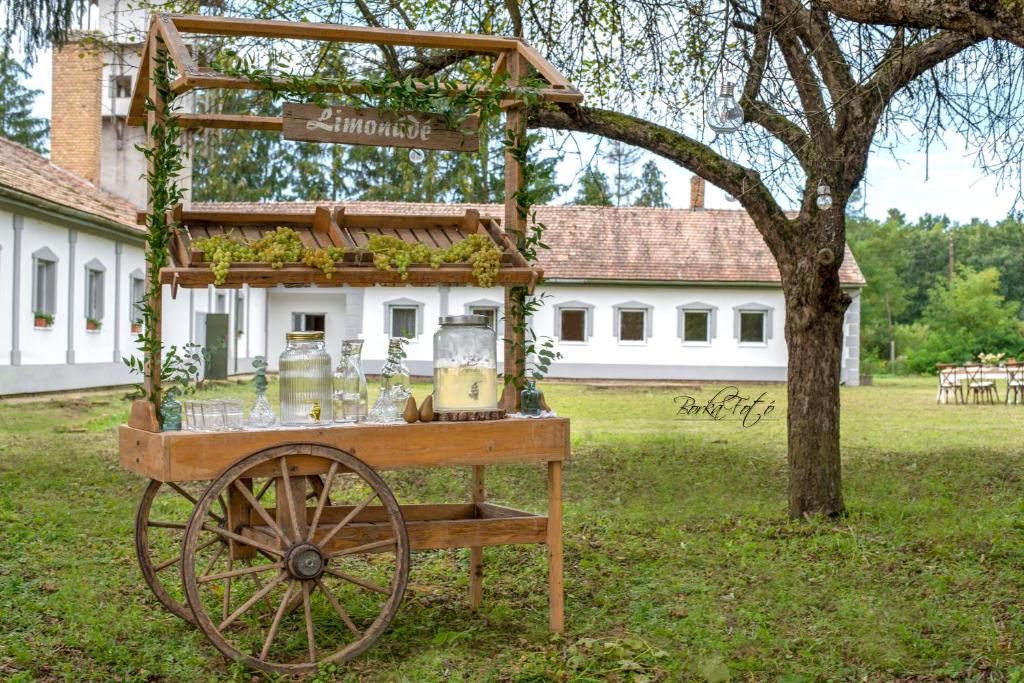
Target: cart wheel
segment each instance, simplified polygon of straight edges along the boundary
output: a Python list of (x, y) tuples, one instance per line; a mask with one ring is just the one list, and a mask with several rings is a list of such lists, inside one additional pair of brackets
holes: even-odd
[[(181, 582), (180, 555), (185, 528), (196, 502), (205, 489), (207, 482), (165, 483), (151, 479), (138, 506), (135, 523), (135, 542), (137, 558), (145, 581), (161, 604), (173, 614), (194, 625), (193, 612), (187, 607)], [(207, 562), (217, 562), (227, 547), (227, 539), (217, 538), (217, 542), (202, 546), (199, 551)], [(220, 500), (208, 514), (211, 523), (225, 525), (227, 513), (224, 500)], [(309, 476), (311, 486), (316, 492), (324, 489), (320, 476)], [(262, 499), (263, 491), (256, 494)]]
[[(182, 569), (183, 587), (199, 628), (225, 656), (263, 671), (294, 674), (313, 671), (320, 665), (351, 660), (367, 649), (385, 630), (396, 613), (405, 590), (409, 569), (409, 543), (401, 510), (387, 485), (375, 471), (351, 454), (330, 447), (310, 444), (288, 444), (260, 451), (236, 463), (211, 483), (196, 505), (185, 532)], [(212, 540), (228, 540), (231, 549), (210, 566), (199, 555), (201, 548)], [(222, 497), (228, 499), (229, 523), (227, 529), (211, 522), (209, 512)], [(326, 472), (317, 496), (308, 495), (317, 488), (307, 475)], [(252, 492), (267, 491), (262, 501)]]
[[(173, 614), (190, 623), (194, 623), (193, 614), (186, 604), (180, 577), (181, 544), (186, 526), (197, 500), (201, 496), (205, 483), (166, 483), (151, 479), (138, 506), (135, 523), (135, 537), (136, 553), (144, 579), (161, 604)], [(207, 560), (216, 562), (225, 551), (227, 543), (218, 538), (203, 544), (197, 551)], [(223, 501), (217, 501), (217, 505), (206, 513), (211, 524), (225, 524), (226, 508)]]

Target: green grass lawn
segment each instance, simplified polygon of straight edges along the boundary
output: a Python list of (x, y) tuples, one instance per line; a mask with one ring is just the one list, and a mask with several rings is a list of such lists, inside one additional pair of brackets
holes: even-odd
[[(488, 549), (483, 610), (473, 615), (466, 606), (468, 550), (416, 554), (406, 598), (390, 630), (360, 660), (318, 678), (357, 681), (894, 681), (1024, 681), (1024, 483), (1024, 406), (936, 406), (932, 379), (889, 379), (873, 387), (843, 389), (842, 437), (848, 518), (798, 524), (786, 521), (785, 387), (778, 385), (741, 387), (775, 401), (776, 411), (754, 426), (677, 417), (673, 397), (684, 392), (706, 400), (717, 387), (708, 385), (698, 391), (547, 384), (550, 405), (573, 420), (573, 460), (565, 470), (566, 636), (554, 639), (547, 632), (544, 547), (534, 546)], [(145, 587), (135, 563), (132, 536), (134, 509), (145, 482), (118, 467), (115, 430), (127, 410), (116, 394), (0, 402), (0, 680), (176, 681), (251, 680), (252, 673), (227, 664), (199, 632), (164, 612)], [(386, 474), (401, 502), (456, 502), (468, 499), (468, 471), (434, 470)], [(505, 466), (487, 471), (491, 499), (540, 512), (545, 506), (544, 474), (540, 467)], [(249, 396), (249, 387), (224, 384), (208, 394)]]

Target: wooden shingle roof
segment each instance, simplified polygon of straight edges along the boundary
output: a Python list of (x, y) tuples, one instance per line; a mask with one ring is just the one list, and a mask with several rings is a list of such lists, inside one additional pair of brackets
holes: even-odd
[(141, 235), (144, 229), (137, 225), (135, 219), (136, 209), (128, 200), (103, 190), (82, 178), (53, 164), (45, 157), (19, 144), (0, 137), (0, 187), (37, 200), (37, 204), (44, 209), (51, 205), (94, 216), (104, 223)]
[[(638, 207), (542, 206), (536, 208), (538, 220), (546, 224), (545, 242), (552, 248), (539, 255), (546, 279), (565, 280), (775, 284), (780, 282), (780, 275), (772, 255), (748, 215), (743, 210), (714, 210), (663, 209)], [(501, 205), (434, 204), (386, 202), (315, 203), (319, 206), (344, 206), (346, 214), (372, 213), (460, 215), (468, 209), (476, 209), (483, 215), (502, 216)], [(315, 204), (304, 202), (278, 203), (222, 203), (193, 205), (197, 210), (238, 211), (310, 212)], [(841, 283), (850, 286), (864, 285), (865, 280), (848, 246), (840, 273)]]

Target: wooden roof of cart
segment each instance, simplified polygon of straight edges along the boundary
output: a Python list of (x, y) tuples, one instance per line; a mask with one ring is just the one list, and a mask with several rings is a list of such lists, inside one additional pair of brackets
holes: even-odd
[[(222, 88), (259, 90), (266, 88), (263, 84), (246, 78), (219, 73), (211, 67), (197, 65), (185, 43), (181, 34), (260, 37), (285, 39), (400, 46), (456, 50), (474, 53), (497, 55), (500, 61), (509, 53), (517, 54), (549, 86), (541, 89), (540, 96), (547, 101), (573, 103), (582, 101), (583, 95), (537, 50), (521, 39), (493, 35), (452, 33), (240, 18), (160, 14), (152, 23), (146, 44), (158, 37), (163, 43), (179, 75), (170, 85), (175, 96), (196, 89)], [(281, 131), (282, 117), (235, 115), (181, 114), (178, 119), (183, 128), (236, 128)], [(139, 75), (128, 113), (128, 125), (144, 125), (146, 88), (149, 80), (150, 51), (143, 49)], [(354, 81), (338, 84), (336, 91), (355, 94), (362, 90), (361, 83)]]

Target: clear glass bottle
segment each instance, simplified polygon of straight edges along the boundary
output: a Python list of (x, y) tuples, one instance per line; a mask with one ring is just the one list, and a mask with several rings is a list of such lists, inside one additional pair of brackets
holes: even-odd
[(280, 412), (282, 425), (297, 426), (324, 424), (332, 422), (332, 377), (330, 356), (326, 351), (323, 332), (290, 332), (286, 334), (287, 345), (279, 360), (280, 390)]
[(384, 424), (404, 422), (403, 413), (408, 397), (412, 395), (412, 390), (410, 373), (404, 362), (405, 353), (404, 349), (405, 339), (397, 338), (392, 338), (389, 344), (388, 357), (381, 370), (378, 396), (368, 418), (369, 422)]
[(368, 390), (366, 378), (361, 365), (362, 339), (343, 340), (340, 361), (334, 373), (334, 383), (333, 414), (335, 422), (350, 423), (361, 422), (367, 418)]
[(182, 405), (175, 398), (177, 392), (173, 389), (168, 389), (165, 394), (160, 406), (161, 431), (180, 431), (182, 427)]
[(266, 428), (274, 425), (277, 418), (266, 396), (268, 382), (266, 376), (267, 363), (263, 356), (257, 356), (253, 361), (252, 365), (256, 371), (254, 381), (257, 394), (255, 402), (249, 414), (248, 421), (250, 426), (256, 428)]
[(480, 315), (441, 316), (440, 327), (434, 336), (434, 382), (433, 405), (435, 412), (489, 411), (497, 409), (497, 349), (495, 332), (488, 324), (487, 317)]

